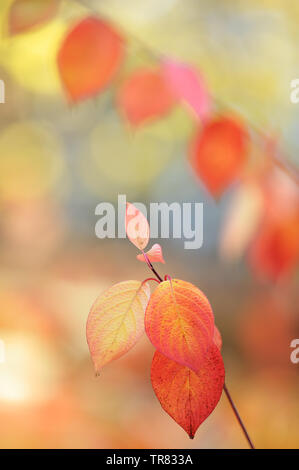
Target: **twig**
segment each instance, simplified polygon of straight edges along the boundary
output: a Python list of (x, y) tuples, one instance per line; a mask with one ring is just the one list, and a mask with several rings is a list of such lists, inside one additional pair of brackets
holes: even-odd
[(223, 389), (226, 395), (231, 406), (239, 424), (251, 449), (255, 449), (255, 448), (250, 437), (242, 420), (236, 407), (228, 390), (226, 385), (225, 383)]

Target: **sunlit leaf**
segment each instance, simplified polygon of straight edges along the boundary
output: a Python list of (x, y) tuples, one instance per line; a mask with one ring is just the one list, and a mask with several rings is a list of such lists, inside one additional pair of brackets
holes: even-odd
[(102, 20), (94, 17), (88, 17), (75, 25), (65, 38), (58, 54), (58, 64), (61, 77), (63, 83), (70, 100), (74, 102), (80, 100), (93, 96), (99, 92), (111, 81), (120, 65), (124, 54), (124, 43), (122, 37), (109, 24)]
[(196, 287), (190, 283), (176, 279), (165, 281), (160, 283), (152, 295), (146, 310), (145, 319), (145, 327), (147, 335), (157, 350), (171, 359), (196, 371), (198, 370), (209, 347), (213, 343), (214, 327), (214, 318), (212, 310), (208, 300), (204, 294)]
[(201, 366), (196, 373), (188, 368), (170, 359), (158, 352), (155, 353), (152, 363), (151, 372), (151, 380), (154, 391), (163, 408), (188, 434), (192, 440), (200, 424), (209, 416), (216, 406), (221, 396), (224, 383), (225, 372), (222, 358), (217, 346), (211, 345), (206, 354)]
[(170, 112), (175, 102), (175, 98), (166, 81), (161, 70), (157, 69), (139, 69), (124, 82), (118, 96), (118, 103), (121, 110), (130, 123), (136, 126), (148, 121), (161, 117)]
[[(163, 257), (163, 254), (161, 246), (158, 244), (154, 244), (152, 247), (146, 254), (150, 262), (160, 262), (164, 264), (165, 264), (165, 261)], [(138, 256), (137, 254), (137, 259), (141, 261), (146, 262), (145, 258), (143, 254), (139, 254)]]
[(149, 239), (149, 233), (150, 231), (148, 222), (146, 218), (133, 204), (127, 203), (126, 212), (126, 232), (129, 239), (135, 246), (141, 250), (141, 251), (145, 249), (148, 243)]
[(215, 325), (214, 330), (214, 335), (213, 339), (215, 344), (218, 348), (220, 351), (222, 348), (222, 337), (220, 332), (218, 328)]
[(191, 164), (195, 173), (203, 182), (211, 194), (218, 198), (228, 186), (235, 181), (240, 174), (243, 168), (247, 158), (247, 132), (244, 126), (239, 120), (224, 116), (215, 118), (211, 120), (202, 128), (198, 130), (192, 143), (191, 150)]
[(8, 24), (9, 34), (14, 35), (20, 33), (26, 32), (37, 26), (39, 26), (52, 19), (57, 12), (60, 4), (60, 0), (14, 0), (10, 8), (9, 13)]
[(148, 283), (143, 284), (138, 281), (126, 281), (116, 284), (98, 297), (90, 311), (87, 323), (87, 339), (95, 370), (97, 374), (104, 365), (118, 358), (124, 354), (134, 346), (144, 331), (144, 312), (150, 296), (150, 289)]
[(173, 60), (165, 60), (163, 64), (163, 70), (165, 79), (171, 88), (176, 97), (189, 105), (189, 106), (199, 118), (204, 119), (211, 113), (211, 100), (204, 80), (199, 71), (187, 64), (177, 62)]

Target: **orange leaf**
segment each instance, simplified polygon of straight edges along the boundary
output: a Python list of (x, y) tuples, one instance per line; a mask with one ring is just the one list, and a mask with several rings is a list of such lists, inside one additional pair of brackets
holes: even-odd
[(294, 270), (299, 260), (299, 211), (292, 214), (288, 214), (284, 217), (280, 218), (273, 216), (266, 218), (250, 248), (248, 256), (250, 264), (256, 274), (261, 277), (276, 281), (283, 278), (288, 278)]
[(57, 12), (60, 4), (60, 0), (15, 0), (11, 6), (9, 13), (8, 26), (10, 35), (26, 32), (36, 26), (38, 26), (52, 19)]
[[(165, 260), (164, 260), (161, 246), (158, 244), (154, 244), (152, 247), (146, 254), (150, 262), (160, 262), (164, 264), (165, 264)], [(143, 262), (146, 262), (145, 257), (142, 255), (144, 254), (139, 254), (138, 256), (137, 254), (137, 259)]]
[(168, 358), (159, 352), (155, 352), (151, 369), (151, 380), (154, 391), (162, 407), (188, 434), (192, 440), (200, 424), (209, 416), (216, 406), (221, 396), (224, 383), (225, 372), (222, 358), (218, 348), (213, 344), (207, 352), (199, 370), (196, 373), (189, 369)]
[(163, 74), (160, 70), (146, 69), (142, 69), (137, 71), (125, 81), (120, 91), (118, 98), (118, 104), (128, 120), (131, 124), (137, 126), (148, 120), (161, 117), (168, 113), (174, 105), (175, 99), (167, 83), (164, 78)]
[(247, 155), (247, 132), (242, 123), (235, 119), (228, 117), (219, 117), (211, 120), (202, 128), (196, 134), (191, 147), (191, 164), (196, 174), (204, 183), (213, 196), (219, 197), (223, 192), (240, 174), (246, 161)]
[(61, 47), (58, 56), (58, 64), (61, 77), (63, 83), (71, 101), (75, 102), (93, 96), (104, 88), (111, 80), (114, 76), (123, 58), (124, 53), (123, 40), (119, 34), (107, 23), (100, 19), (92, 17), (88, 17), (77, 24), (74, 27), (68, 34)]
[(150, 340), (157, 350), (171, 359), (196, 371), (200, 368), (202, 362), (208, 348), (213, 343), (214, 327), (214, 319), (212, 310), (208, 300), (204, 294), (196, 287), (190, 283), (180, 280), (174, 279), (171, 281), (165, 281), (160, 283), (152, 295), (147, 307), (145, 317), (145, 326), (146, 332)]
[(143, 284), (138, 281), (131, 280), (118, 283), (113, 286), (97, 298), (90, 311), (87, 323), (87, 339), (91, 355), (97, 375), (104, 365), (118, 358), (124, 354), (134, 346), (144, 331), (144, 312), (150, 296), (150, 289), (148, 283)]
[(126, 232), (129, 239), (135, 246), (141, 250), (141, 251), (145, 249), (148, 243), (149, 239), (149, 226), (148, 222), (146, 218), (133, 204), (127, 203), (126, 214)]
[(222, 337), (220, 332), (216, 326), (214, 328), (214, 335), (213, 339), (215, 344), (218, 348), (220, 351), (222, 348)]

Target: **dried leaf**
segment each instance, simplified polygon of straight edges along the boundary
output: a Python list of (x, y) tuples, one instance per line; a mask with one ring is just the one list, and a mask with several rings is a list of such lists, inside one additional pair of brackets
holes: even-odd
[(165, 281), (160, 283), (152, 295), (146, 310), (145, 319), (145, 326), (146, 332), (150, 340), (157, 350), (171, 359), (196, 371), (200, 368), (203, 360), (208, 349), (213, 342), (214, 328), (214, 318), (212, 310), (208, 300), (204, 294), (196, 287), (190, 283), (180, 280), (174, 279), (171, 281)]
[(209, 416), (216, 406), (221, 396), (224, 383), (225, 372), (222, 358), (217, 346), (212, 345), (206, 353), (205, 358), (200, 367), (197, 373), (184, 366), (181, 365), (158, 352), (155, 353), (152, 363), (151, 372), (151, 380), (154, 391), (162, 407), (188, 434), (192, 440), (200, 424)]
[(150, 295), (150, 288), (148, 283), (143, 284), (138, 281), (132, 280), (118, 283), (99, 296), (92, 307), (87, 322), (87, 339), (91, 355), (97, 375), (104, 365), (120, 357), (134, 346), (144, 331), (144, 314)]

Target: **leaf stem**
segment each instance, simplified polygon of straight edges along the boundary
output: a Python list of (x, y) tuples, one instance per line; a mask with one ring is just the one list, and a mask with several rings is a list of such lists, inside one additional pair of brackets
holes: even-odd
[(142, 253), (148, 266), (155, 275), (159, 281), (159, 282), (163, 282), (163, 280), (157, 272), (150, 261), (147, 255), (143, 250)]
[(226, 395), (234, 413), (238, 422), (239, 423), (247, 441), (251, 449), (255, 449), (255, 448), (251, 439), (243, 422), (235, 405), (229, 392), (225, 383), (223, 388)]

